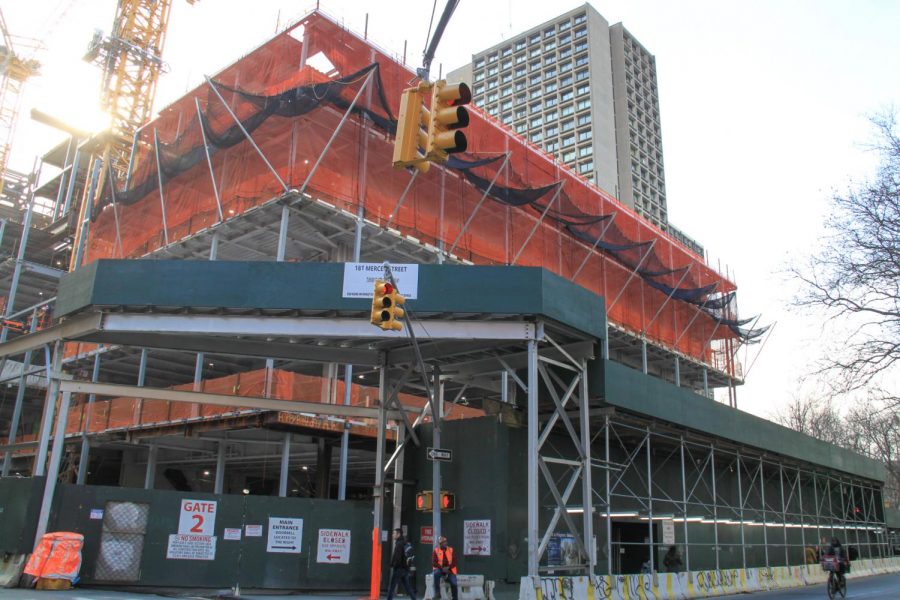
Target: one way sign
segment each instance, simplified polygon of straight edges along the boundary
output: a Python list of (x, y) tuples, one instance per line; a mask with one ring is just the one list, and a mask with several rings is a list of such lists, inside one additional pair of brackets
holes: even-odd
[(433, 461), (452, 462), (452, 450), (446, 449), (427, 447), (427, 456), (429, 460)]

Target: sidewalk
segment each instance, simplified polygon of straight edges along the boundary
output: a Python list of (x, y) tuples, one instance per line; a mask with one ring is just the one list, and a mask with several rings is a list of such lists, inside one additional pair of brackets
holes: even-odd
[[(0, 588), (0, 600), (154, 600), (160, 598), (179, 598), (184, 600), (222, 598), (232, 598), (229, 590), (159, 590), (154, 593), (149, 590), (139, 592), (124, 592), (77, 588), (65, 591), (42, 591), (21, 588), (5, 589)], [(368, 596), (365, 592), (325, 594), (320, 592), (307, 594), (291, 594), (274, 592), (241, 593), (241, 600), (360, 600)]]

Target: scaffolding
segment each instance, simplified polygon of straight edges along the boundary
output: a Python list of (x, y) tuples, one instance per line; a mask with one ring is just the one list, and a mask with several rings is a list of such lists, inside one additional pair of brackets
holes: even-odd
[[(179, 244), (234, 221), (248, 223), (251, 213), (276, 198), (284, 205), (273, 248), (276, 260), (328, 260), (332, 231), (305, 240), (288, 235), (291, 219), (303, 219), (304, 193), (387, 234), (393, 230), (423, 246), (419, 260), (544, 266), (607, 298), (612, 328), (666, 350), (668, 365), (648, 365), (648, 372), (670, 370), (674, 358), (715, 370), (723, 381), (742, 381), (733, 365), (738, 345), (751, 340), (733, 311), (734, 284), (710, 268), (698, 256), (594, 186), (501, 125), (474, 110), (471, 127), (472, 147), (468, 157), (425, 175), (393, 170), (390, 165), (391, 131), (400, 91), (413, 74), (377, 49), (316, 12), (179, 99), (139, 132), (135, 146), (136, 167), (119, 187), (106, 188), (83, 226), (90, 231), (82, 261), (107, 257), (132, 258), (173, 253)], [(610, 351), (635, 361), (628, 344), (615, 339)], [(654, 355), (642, 351), (636, 360), (653, 362)], [(690, 385), (703, 390), (702, 378), (696, 375)], [(272, 258), (265, 251), (250, 259)], [(301, 197), (285, 198), (295, 190)]]

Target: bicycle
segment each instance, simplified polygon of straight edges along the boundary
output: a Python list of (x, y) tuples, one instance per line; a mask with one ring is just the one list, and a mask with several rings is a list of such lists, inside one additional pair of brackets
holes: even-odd
[(841, 568), (842, 565), (840, 559), (832, 556), (822, 557), (821, 565), (823, 569), (829, 573), (827, 584), (827, 591), (829, 600), (833, 600), (839, 594), (841, 598), (845, 598), (847, 589), (846, 580)]

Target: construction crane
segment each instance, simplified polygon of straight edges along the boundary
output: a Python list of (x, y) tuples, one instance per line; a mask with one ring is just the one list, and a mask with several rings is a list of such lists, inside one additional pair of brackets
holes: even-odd
[(20, 56), (16, 51), (1, 10), (0, 12), (0, 33), (2, 33), (2, 46), (0, 46), (0, 101), (0, 196), (2, 196), (6, 179), (11, 148), (16, 126), (24, 85), (28, 79), (38, 74), (40, 69), (40, 64), (36, 59)]
[[(111, 34), (107, 37), (100, 31), (96, 31), (84, 58), (87, 62), (98, 65), (103, 73), (101, 88), (101, 107), (109, 113), (111, 122), (108, 139), (101, 150), (92, 157), (88, 173), (98, 171), (98, 179), (93, 189), (96, 197), (103, 193), (106, 178), (111, 175), (118, 181), (125, 181), (131, 167), (133, 139), (138, 129), (150, 120), (159, 78), (166, 68), (162, 55), (173, 0), (118, 0)], [(95, 197), (88, 197), (87, 190), (80, 206), (74, 247), (79, 248), (83, 243), (84, 223)], [(73, 251), (70, 261), (69, 270), (76, 268), (80, 257)], [(191, 5), (198, 0), (185, 0)]]
[[(159, 78), (165, 67), (162, 57), (172, 0), (118, 0), (111, 34), (105, 37), (101, 31), (96, 32), (83, 59), (102, 68), (101, 105), (111, 116), (110, 138), (103, 158), (108, 159), (112, 172), (123, 181), (128, 170), (134, 133), (150, 118)], [(191, 5), (197, 0), (186, 0)]]

